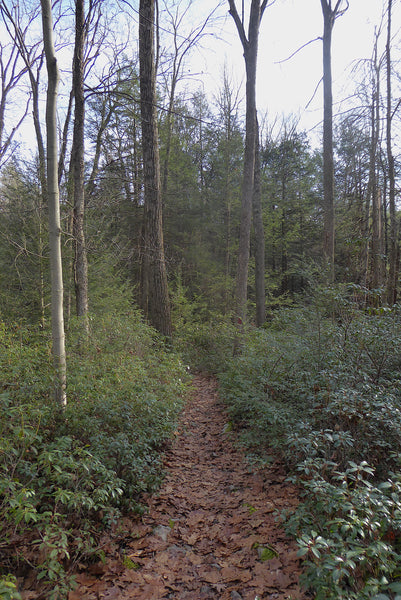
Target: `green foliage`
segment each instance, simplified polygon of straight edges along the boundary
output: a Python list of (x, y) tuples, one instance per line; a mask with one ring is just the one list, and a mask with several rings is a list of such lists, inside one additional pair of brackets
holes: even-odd
[(322, 469), (322, 464), (315, 464), (316, 473), (311, 476), (310, 462), (306, 474), (309, 478), (302, 480), (305, 490), (303, 504), (288, 521), (288, 529), (298, 535), (299, 555), (305, 557), (307, 570), (303, 582), (317, 591), (316, 598), (372, 598), (376, 593), (395, 591), (401, 572), (399, 566), (401, 557), (398, 537), (401, 530), (401, 473), (390, 473), (389, 480), (376, 484), (372, 483), (373, 469), (365, 462), (357, 464), (350, 461), (345, 471), (336, 471), (334, 462), (329, 466), (330, 478)]
[(0, 313), (4, 318), (32, 323), (41, 323), (44, 317), (44, 308), (49, 302), (49, 286), (44, 273), (48, 266), (48, 245), (46, 233), (47, 213), (42, 199), (38, 177), (38, 164), (26, 164), (13, 159), (4, 168), (1, 175), (0, 186), (0, 261), (2, 277), (2, 284), (0, 288)]
[[(0, 327), (0, 363), (2, 376), (0, 386), (0, 520), (6, 569), (12, 573), (18, 573), (18, 566), (25, 562), (36, 569), (38, 579), (45, 585), (47, 597), (53, 600), (65, 598), (74, 583), (68, 571), (70, 563), (98, 555), (99, 531), (113, 524), (123, 508), (137, 508), (142, 493), (155, 490), (162, 475), (160, 455), (164, 443), (173, 431), (186, 389), (188, 377), (177, 355), (165, 348), (153, 330), (143, 322), (135, 311), (91, 318), (91, 332), (88, 339), (83, 338), (79, 322), (70, 322), (68, 349), (69, 378), (67, 391), (68, 405), (63, 414), (56, 408), (52, 396), (52, 368), (47, 332), (33, 333), (25, 329)], [(0, 585), (7, 587), (10, 598), (19, 598), (11, 580), (3, 578)], [(17, 556), (13, 541), (16, 535), (25, 540)]]
[(4, 576), (0, 576), (0, 597), (3, 600), (21, 600), (21, 596), (17, 590), (16, 579), (13, 575), (8, 574)]
[(181, 279), (177, 278), (175, 288), (172, 294), (172, 315), (174, 331), (174, 342), (175, 346), (182, 356), (184, 361), (193, 369), (210, 373), (216, 373), (225, 369), (226, 364), (232, 355), (236, 333), (236, 329), (230, 321), (230, 316), (224, 317), (210, 310), (206, 301), (202, 297), (191, 302), (188, 298), (188, 292), (182, 284)]
[(265, 330), (250, 332), (240, 355), (232, 359), (227, 371), (220, 376), (221, 386), (233, 422), (241, 428), (242, 440), (255, 452), (272, 445), (279, 449), (293, 473), (292, 478), (304, 491), (301, 503), (292, 515), (285, 515), (287, 529), (297, 538), (306, 569), (304, 584), (313, 590), (317, 600), (332, 599), (394, 598), (400, 590), (401, 528), (401, 477), (399, 469), (401, 452), (401, 387), (399, 374), (401, 342), (401, 321), (398, 309), (361, 311), (357, 306), (365, 291), (353, 286), (321, 289), (307, 307), (281, 310)]
[(152, 330), (140, 320), (139, 315), (133, 312), (123, 318), (106, 316), (92, 322), (92, 329), (88, 347), (83, 350), (78, 326), (76, 333), (71, 330), (70, 343), (70, 373), (67, 393), (70, 399), (65, 415), (66, 419), (60, 430), (84, 441), (106, 466), (111, 469), (123, 480), (124, 498), (134, 504), (142, 492), (155, 489), (160, 482), (161, 470), (159, 452), (164, 442), (172, 433), (182, 404), (182, 400), (186, 387), (187, 376), (180, 360), (177, 355), (165, 349)]

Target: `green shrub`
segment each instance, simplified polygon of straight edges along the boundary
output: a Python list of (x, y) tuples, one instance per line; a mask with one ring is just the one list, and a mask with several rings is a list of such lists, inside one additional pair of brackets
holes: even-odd
[[(156, 489), (162, 475), (160, 455), (165, 440), (172, 434), (187, 389), (188, 377), (179, 357), (163, 345), (153, 329), (146, 325), (135, 310), (123, 314), (90, 319), (91, 331), (89, 337), (84, 336), (79, 321), (71, 321), (68, 342), (68, 405), (64, 412), (54, 405), (52, 394), (52, 363), (47, 330), (36, 333), (25, 329), (0, 327), (0, 519), (4, 572), (15, 574), (23, 563), (34, 567), (49, 600), (66, 598), (74, 583), (68, 571), (69, 565), (97, 555), (99, 536), (104, 527), (113, 524), (123, 508), (137, 508), (143, 493)], [(0, 581), (1, 596), (18, 599), (14, 580), (4, 576)], [(15, 535), (22, 541), (16, 552)]]
[(304, 582), (317, 599), (391, 599), (401, 592), (400, 554), (401, 550), (401, 481), (398, 458), (401, 454), (401, 388), (399, 372), (401, 351), (401, 322), (398, 307), (388, 310), (377, 309), (366, 312), (358, 309), (349, 290), (332, 288), (320, 291), (308, 306), (279, 311), (263, 331), (250, 332), (239, 356), (233, 358), (220, 378), (221, 390), (233, 422), (241, 428), (243, 442), (262, 455), (272, 445), (280, 450), (292, 473), (291, 479), (305, 490), (300, 504), (291, 517), (286, 516), (286, 527), (297, 538), (306, 568)]
[(61, 433), (75, 436), (90, 446), (91, 451), (123, 480), (124, 498), (135, 503), (142, 492), (154, 490), (159, 484), (161, 475), (160, 450), (175, 428), (177, 418), (181, 409), (188, 379), (185, 368), (177, 355), (163, 347), (153, 330), (142, 322), (133, 312), (129, 317), (107, 317), (97, 322), (93, 322), (91, 336), (83, 355), (82, 343), (77, 339), (75, 352), (70, 351), (68, 390), (69, 402), (65, 414), (66, 418), (60, 429)]
[(215, 374), (224, 370), (227, 362), (232, 357), (237, 329), (232, 323), (230, 315), (225, 316), (211, 311), (208, 307), (206, 302), (199, 298), (191, 302), (186, 295), (186, 291), (178, 279), (172, 298), (172, 312), (174, 331), (174, 346), (183, 358), (184, 362), (194, 371), (202, 371)]

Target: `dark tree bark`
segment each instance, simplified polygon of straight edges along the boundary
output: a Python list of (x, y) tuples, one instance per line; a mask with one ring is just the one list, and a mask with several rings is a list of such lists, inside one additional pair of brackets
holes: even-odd
[(246, 126), (241, 208), (240, 238), (239, 244), (235, 299), (237, 317), (240, 322), (244, 322), (246, 315), (248, 272), (250, 249), (250, 239), (255, 160), (255, 144), (257, 132), (256, 121), (256, 75), (259, 29), (260, 23), (268, 0), (251, 0), (248, 33), (248, 38), (245, 32), (243, 20), (239, 17), (234, 0), (228, 0), (230, 8), (229, 12), (233, 18), (243, 47), (246, 72)]
[(255, 142), (255, 156), (254, 179), (253, 202), (253, 220), (255, 236), (255, 282), (256, 304), (256, 326), (261, 327), (265, 321), (265, 242), (263, 220), (261, 200), (261, 164), (260, 157), (259, 128), (258, 123), (256, 118), (257, 133)]
[(172, 332), (163, 240), (160, 166), (156, 109), (154, 27), (155, 11), (154, 0), (140, 0), (139, 19), (139, 46), (142, 141), (144, 181), (144, 215), (141, 275), (142, 280), (141, 301), (142, 307), (151, 324), (163, 335), (170, 337)]
[(74, 251), (74, 275), (76, 306), (77, 316), (84, 319), (84, 329), (88, 331), (88, 271), (86, 247), (84, 228), (84, 128), (85, 110), (84, 87), (84, 52), (86, 35), (84, 5), (84, 0), (75, 0), (75, 43), (73, 65), (74, 124), (71, 163), (73, 174), (73, 229)]
[(323, 250), (324, 256), (329, 268), (330, 280), (334, 281), (335, 222), (334, 207), (334, 170), (333, 147), (333, 108), (331, 58), (331, 53), (332, 33), (335, 21), (338, 16), (344, 13), (348, 6), (348, 0), (345, 0), (346, 4), (346, 8), (340, 11), (342, 0), (337, 0), (334, 9), (330, 0), (321, 0), (321, 4), (324, 22), (323, 41), (323, 82), (324, 104), (323, 135), (323, 199), (324, 217)]

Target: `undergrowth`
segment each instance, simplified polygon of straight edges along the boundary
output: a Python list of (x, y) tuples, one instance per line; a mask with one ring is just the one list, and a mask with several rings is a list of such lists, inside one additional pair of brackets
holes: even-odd
[(385, 600), (401, 598), (401, 385), (400, 373), (401, 353), (401, 313), (399, 308), (362, 310), (354, 299), (358, 291), (355, 287), (321, 290), (307, 306), (279, 311), (265, 329), (249, 332), (241, 354), (233, 358), (227, 369), (220, 375), (221, 393), (227, 403), (232, 425), (238, 428), (243, 442), (252, 454), (264, 452), (267, 447), (274, 447), (285, 457), (292, 479), (301, 488), (301, 502), (294, 513), (281, 515), (289, 532), (297, 538), (306, 569), (302, 583), (311, 590), (317, 600), (330, 599), (359, 600), (365, 599)]
[(162, 476), (160, 455), (163, 445), (174, 429), (188, 382), (186, 371), (176, 354), (165, 348), (153, 330), (145, 324), (137, 313), (131, 311), (117, 316), (92, 318), (90, 338), (84, 339), (79, 322), (71, 322), (68, 337), (68, 406), (62, 414), (52, 399), (52, 365), (48, 333), (0, 324), (0, 503), (1, 553), (0, 598), (19, 599), (17, 579), (33, 569), (49, 600), (62, 600), (75, 585), (69, 571), (77, 562), (103, 558), (99, 540), (105, 528), (113, 527), (122, 511), (142, 510), (141, 495), (156, 490)]

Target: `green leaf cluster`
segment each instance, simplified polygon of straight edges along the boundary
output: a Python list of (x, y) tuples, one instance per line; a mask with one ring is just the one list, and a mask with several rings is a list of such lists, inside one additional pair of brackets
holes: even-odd
[[(69, 379), (67, 393), (69, 406), (62, 412), (55, 407), (52, 391), (52, 364), (47, 331), (33, 332), (19, 326), (0, 328), (0, 519), (5, 573), (18, 574), (23, 563), (34, 567), (46, 590), (47, 597), (55, 600), (66, 597), (73, 584), (68, 565), (99, 554), (98, 544), (102, 529), (115, 523), (122, 510), (140, 509), (141, 495), (156, 488), (162, 477), (160, 454), (167, 439), (173, 432), (188, 384), (188, 375), (177, 355), (163, 345), (153, 330), (142, 321), (138, 313), (131, 311), (121, 314), (92, 316), (90, 335), (85, 340), (78, 322), (71, 321), (68, 342)], [(0, 584), (7, 587), (10, 598), (19, 598), (12, 581), (3, 577)], [(14, 540), (16, 535), (25, 540), (16, 556)]]
[(401, 350), (401, 315), (397, 306), (387, 310), (362, 310), (360, 301), (366, 292), (355, 286), (339, 286), (321, 290), (305, 305), (279, 311), (264, 330), (250, 331), (240, 354), (232, 359), (227, 370), (220, 377), (222, 394), (226, 400), (232, 423), (239, 429), (241, 439), (251, 453), (263, 455), (272, 445), (284, 457), (292, 474), (290, 479), (301, 487), (301, 503), (292, 515), (283, 515), (289, 532), (298, 539), (300, 554), (305, 560), (306, 572), (303, 583), (312, 590), (317, 599), (395, 598), (400, 588), (401, 532), (401, 386), (399, 374)]

